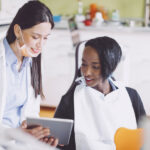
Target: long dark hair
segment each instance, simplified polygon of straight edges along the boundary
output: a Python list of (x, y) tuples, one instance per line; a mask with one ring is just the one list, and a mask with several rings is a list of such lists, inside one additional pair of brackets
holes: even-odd
[[(19, 9), (19, 10), (13, 20), (7, 32), (6, 38), (9, 44), (13, 43), (16, 39), (16, 37), (14, 33), (14, 25), (17, 24), (21, 27), (22, 30), (27, 29), (33, 27), (33, 26), (43, 22), (48, 22), (51, 24), (51, 28), (53, 28), (54, 27), (53, 16), (49, 8), (42, 3), (38, 1), (30, 1), (26, 3)], [(41, 53), (38, 57), (32, 58), (31, 75), (31, 83), (33, 87), (35, 93), (35, 97), (37, 97), (40, 93), (40, 95), (43, 99), (44, 96), (42, 88), (42, 82), (41, 65)]]

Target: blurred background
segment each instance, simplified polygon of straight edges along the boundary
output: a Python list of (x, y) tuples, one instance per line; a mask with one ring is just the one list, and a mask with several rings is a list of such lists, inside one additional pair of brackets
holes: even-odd
[[(99, 36), (109, 36), (117, 40), (121, 46), (123, 53), (122, 59), (117, 69), (113, 75), (116, 79), (122, 81), (127, 86), (135, 88), (139, 93), (141, 97), (148, 115), (150, 115), (150, 46), (150, 0), (40, 0), (50, 8), (54, 16), (55, 26), (48, 40), (44, 51), (43, 52), (43, 68), (44, 92), (47, 99), (41, 102), (41, 116), (52, 117), (55, 109), (59, 103), (62, 95), (67, 91), (71, 84), (74, 76), (75, 65), (74, 60), (75, 48), (78, 42)], [(0, 0), (0, 39), (2, 39), (5, 35), (10, 23), (18, 10), (27, 0)], [(51, 115), (48, 113), (51, 112)]]

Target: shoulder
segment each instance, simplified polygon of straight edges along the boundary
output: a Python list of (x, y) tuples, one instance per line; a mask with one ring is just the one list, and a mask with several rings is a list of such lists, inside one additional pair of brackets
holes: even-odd
[(132, 88), (126, 87), (128, 93), (130, 97), (132, 104), (134, 108), (134, 109), (138, 109), (143, 108), (144, 109), (142, 100), (140, 96), (136, 90)]
[(0, 42), (0, 57), (5, 55), (4, 51), (5, 53), (5, 50), (3, 42), (4, 39), (1, 39)]
[(54, 117), (59, 118), (64, 118), (73, 119), (74, 117), (74, 92), (76, 85), (73, 85), (67, 92), (64, 96), (62, 96), (61, 100), (56, 110)]
[(63, 94), (61, 101), (67, 104), (68, 103), (72, 103), (73, 101), (74, 93), (76, 86), (76, 84), (74, 84), (67, 92), (64, 96)]
[(140, 96), (136, 90), (132, 88), (128, 87), (126, 87), (126, 89), (128, 93), (130, 98), (133, 105), (133, 106), (137, 105), (141, 105), (142, 101)]
[(136, 90), (130, 87), (126, 87), (127, 91), (130, 93), (134, 94), (138, 94)]
[(140, 99), (141, 100), (139, 95), (137, 91), (135, 89), (128, 87), (126, 87), (126, 89), (132, 101), (136, 100), (136, 101)]

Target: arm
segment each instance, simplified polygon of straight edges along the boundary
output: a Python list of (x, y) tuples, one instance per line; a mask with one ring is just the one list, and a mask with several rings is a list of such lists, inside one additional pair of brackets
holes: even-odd
[(54, 115), (55, 118), (59, 118), (68, 119), (68, 115), (67, 117), (68, 112), (67, 111), (68, 107), (65, 101), (65, 100), (64, 96), (63, 96), (58, 106)]

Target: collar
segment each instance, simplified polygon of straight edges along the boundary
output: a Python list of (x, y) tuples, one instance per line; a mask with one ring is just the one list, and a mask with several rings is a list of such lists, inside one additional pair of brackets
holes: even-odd
[[(86, 84), (85, 80), (83, 76), (79, 77), (74, 81), (77, 82), (79, 84), (81, 84), (85, 86), (86, 86)], [(109, 83), (113, 92), (114, 91), (119, 88), (117, 87), (116, 87), (111, 78), (112, 77), (108, 78)]]
[(5, 48), (5, 52), (6, 62), (8, 65), (15, 64), (17, 64), (17, 58), (13, 51), (12, 50), (9, 44), (8, 43), (8, 42), (6, 38), (4, 38), (3, 43)]
[(116, 91), (114, 90), (118, 89), (115, 85), (110, 78), (108, 80), (111, 87), (112, 91)]
[[(3, 42), (5, 49), (6, 62), (8, 65), (17, 64), (17, 58), (10, 46), (6, 38), (4, 38)], [(24, 57), (22, 66), (24, 66), (28, 64), (31, 64), (32, 62), (32, 58), (28, 57)]]

